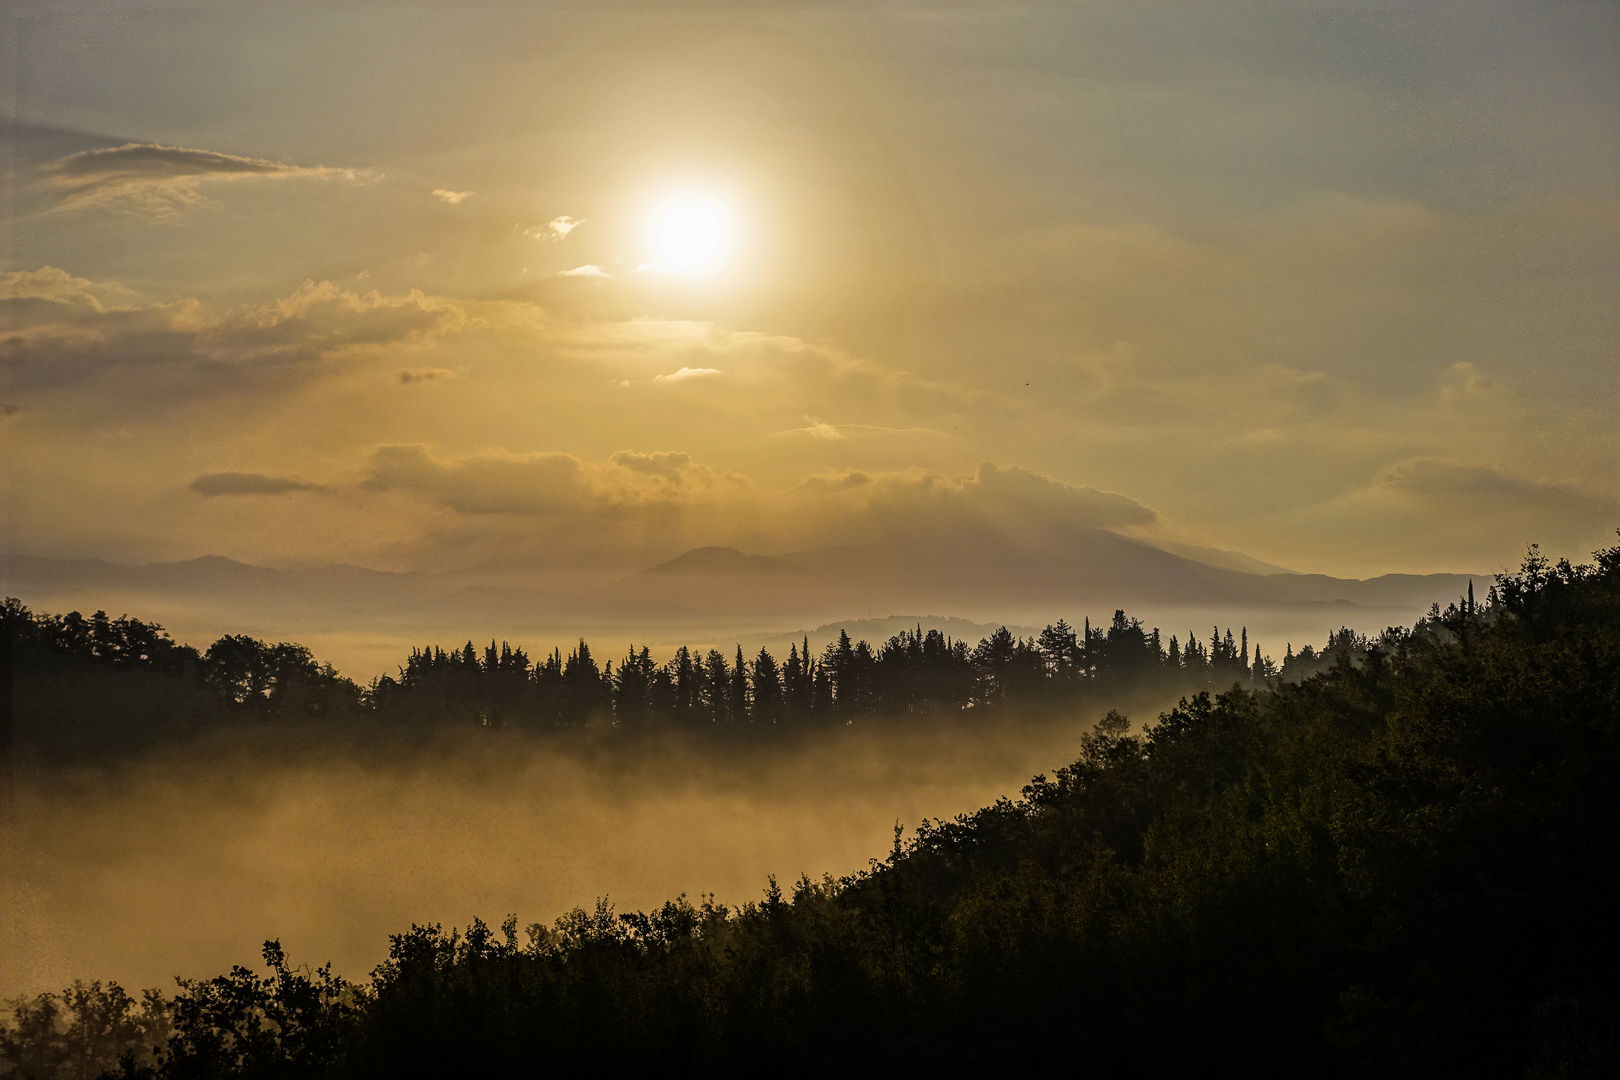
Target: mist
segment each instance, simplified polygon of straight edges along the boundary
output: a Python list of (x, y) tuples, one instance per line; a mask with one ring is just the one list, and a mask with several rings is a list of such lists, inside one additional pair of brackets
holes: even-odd
[[(474, 917), (544, 923), (605, 897), (621, 912), (651, 908), (682, 894), (734, 905), (758, 899), (772, 874), (781, 882), (854, 873), (890, 852), (896, 826), (973, 811), (1072, 760), (1100, 711), (1069, 715), (835, 728), (776, 743), (743, 745), (674, 734), (626, 740), (597, 732), (542, 736), (513, 730), (453, 731), (418, 737), (367, 730), (343, 736), (297, 724), (259, 722), (106, 764), (25, 768), (18, 779), (10, 856), (0, 871), (0, 902), (11, 915), (0, 928), (0, 997), (56, 990), (74, 978), (114, 979), (127, 987), (172, 987), (174, 977), (202, 978), (254, 960), (263, 941), (278, 937), (296, 963), (326, 964), (348, 978), (362, 978), (387, 955), (387, 936), (423, 922), (465, 927)], [(1148, 719), (1161, 703), (1140, 700), (1133, 716)]]

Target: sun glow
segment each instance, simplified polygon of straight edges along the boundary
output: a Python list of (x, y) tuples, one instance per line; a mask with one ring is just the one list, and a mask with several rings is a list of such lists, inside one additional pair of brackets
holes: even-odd
[(710, 276), (722, 269), (729, 261), (734, 241), (734, 222), (724, 202), (710, 196), (683, 194), (662, 200), (648, 216), (647, 245), (650, 257), (640, 268), (661, 273), (694, 277)]

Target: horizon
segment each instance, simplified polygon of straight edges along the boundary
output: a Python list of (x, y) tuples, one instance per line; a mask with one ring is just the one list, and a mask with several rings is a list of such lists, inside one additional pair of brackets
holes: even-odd
[[(130, 566), (97, 560), (58, 560), (26, 556), (8, 570), (7, 589), (41, 612), (99, 609), (161, 625), (178, 641), (204, 648), (209, 641), (233, 634), (304, 644), (358, 683), (399, 672), (405, 656), (424, 646), (458, 648), (460, 642), (507, 641), (538, 656), (571, 649), (577, 641), (627, 641), (650, 647), (660, 663), (684, 646), (782, 653), (801, 637), (812, 638), (817, 655), (844, 627), (870, 627), (874, 647), (914, 622), (967, 634), (970, 644), (1000, 627), (1029, 638), (1058, 621), (1103, 623), (1119, 609), (1170, 638), (1203, 637), (1198, 627), (1211, 623), (1252, 629), (1279, 656), (1296, 645), (1315, 645), (1342, 628), (1370, 635), (1415, 622), (1434, 604), (1455, 602), (1467, 583), (1491, 575), (1387, 575), (1369, 582), (1324, 578), (1308, 599), (1190, 596), (1179, 600), (1142, 591), (1151, 582), (1122, 580), (1109, 587), (1086, 585), (1061, 599), (929, 603), (938, 590), (925, 574), (918, 592), (863, 599), (870, 578), (843, 581), (793, 555), (750, 556), (733, 548), (710, 546), (621, 577), (541, 591), (525, 591), (508, 576), (498, 584), (478, 574), (377, 571), (340, 562), (278, 569), (209, 554), (188, 560)], [(1244, 579), (1279, 577), (1312, 587), (1319, 576), (1226, 565), (1236, 553), (1213, 551), (1204, 563), (1184, 554), (1165, 552), (1176, 561)], [(732, 575), (763, 570), (769, 575), (742, 586), (753, 601), (716, 606)], [(1353, 600), (1344, 595), (1357, 585), (1392, 583), (1393, 594)], [(795, 578), (813, 577), (823, 602), (810, 607)], [(348, 584), (322, 576), (331, 571), (356, 571), (366, 577)], [(407, 603), (403, 590), (411, 582), (431, 584)], [(141, 571), (164, 572), (160, 579), (142, 578)], [(271, 582), (255, 575), (264, 570), (278, 575)]]

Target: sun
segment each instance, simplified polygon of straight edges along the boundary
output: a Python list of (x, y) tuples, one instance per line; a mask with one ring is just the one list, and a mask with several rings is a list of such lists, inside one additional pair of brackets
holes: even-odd
[(726, 203), (712, 196), (684, 193), (662, 199), (649, 214), (647, 226), (647, 243), (649, 258), (640, 268), (661, 273), (691, 277), (711, 276), (724, 268), (730, 258), (734, 240), (734, 223)]

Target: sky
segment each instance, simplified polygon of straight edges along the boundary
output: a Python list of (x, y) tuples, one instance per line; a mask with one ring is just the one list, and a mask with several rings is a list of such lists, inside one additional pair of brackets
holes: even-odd
[(5, 115), (0, 286), (0, 429), (8, 551), (137, 563), (217, 554), (278, 567), (327, 563), (601, 582), (711, 543), (769, 555), (827, 546), (1091, 526), (1244, 553), (1292, 569), (1343, 576), (1504, 569), (1532, 542), (1576, 558), (1613, 539), (1620, 507), (1620, 5), (1193, 3), (735, 5), (127, 4), (11, 1), (0, 29)]

